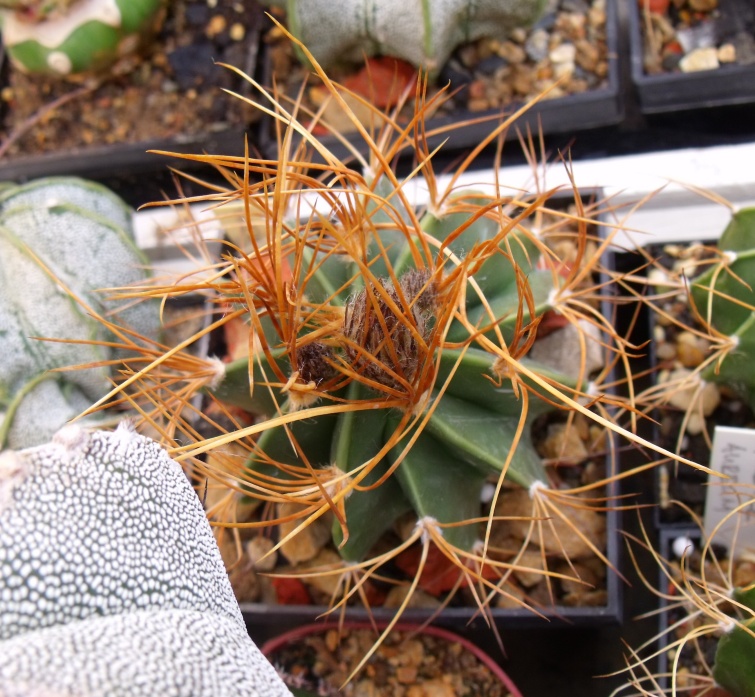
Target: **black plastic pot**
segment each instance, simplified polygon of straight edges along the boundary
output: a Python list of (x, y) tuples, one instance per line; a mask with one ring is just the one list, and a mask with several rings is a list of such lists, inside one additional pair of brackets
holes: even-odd
[[(64, 151), (56, 150), (38, 154), (5, 156), (0, 159), (0, 181), (24, 181), (44, 176), (71, 175), (102, 181), (167, 170), (171, 166), (182, 170), (197, 169), (198, 165), (187, 160), (157, 156), (147, 151), (160, 150), (179, 153), (236, 155), (243, 156), (246, 136), (251, 151), (257, 147), (262, 122), (254, 116), (254, 121), (224, 128), (212, 123), (205, 132), (190, 137), (179, 135), (169, 138), (159, 138), (132, 143), (106, 144), (95, 144)], [(192, 81), (203, 80), (201, 89), (210, 89), (217, 92), (217, 100), (230, 102), (237, 99), (223, 92), (223, 85), (242, 95), (247, 95), (252, 87), (245, 80), (212, 63), (210, 47), (197, 58), (190, 47), (178, 47), (171, 59), (183, 67), (180, 79), (186, 91)], [(261, 35), (265, 24), (261, 17), (263, 9), (255, 2), (248, 2), (239, 19), (248, 20), (247, 35), (237, 44), (245, 64), (236, 66), (258, 79), (261, 75), (262, 51)], [(0, 44), (0, 87), (8, 86), (11, 67)], [(9, 106), (4, 100), (0, 100), (0, 125)], [(78, 99), (94, 99), (91, 94)], [(211, 48), (219, 51), (218, 44), (212, 44)], [(206, 77), (214, 72), (220, 77)], [(161, 193), (157, 190), (154, 197), (159, 198)], [(208, 2), (207, 17), (211, 16)]]
[[(672, 620), (668, 610), (669, 600), (659, 599), (658, 601), (661, 612), (658, 618), (658, 628), (659, 638), (657, 647), (658, 653), (656, 669), (658, 677), (658, 682), (663, 694), (670, 686), (670, 678), (669, 671), (672, 667), (670, 659), (670, 652), (665, 648), (674, 640), (669, 630)], [(659, 532), (658, 543), (658, 550), (662, 557), (669, 560), (675, 558), (674, 549), (674, 544), (677, 539), (686, 538), (691, 542), (695, 550), (699, 549), (701, 542), (701, 536), (699, 528), (688, 525), (664, 528)], [(658, 591), (666, 592), (669, 581), (661, 570), (658, 577)]]
[(645, 73), (643, 62), (643, 38), (641, 26), (641, 10), (636, 0), (630, 0), (626, 3), (629, 15), (631, 70), (633, 86), (641, 111), (646, 114), (702, 109), (730, 105), (745, 104), (755, 102), (755, 65), (728, 65), (712, 70), (689, 73), (679, 72), (651, 75)]
[[(544, 629), (549, 632), (554, 628), (594, 628), (620, 625), (623, 614), (623, 582), (615, 570), (621, 569), (620, 512), (614, 509), (606, 511), (606, 556), (614, 570), (607, 569), (606, 580), (607, 602), (604, 606), (588, 607), (569, 607), (565, 606), (537, 607), (539, 614), (525, 608), (503, 609), (491, 609), (489, 614), (498, 629)], [(241, 609), (254, 639), (259, 642), (266, 640), (279, 631), (315, 621), (328, 611), (327, 606), (287, 605), (270, 605), (262, 603), (241, 603)], [(429, 609), (409, 608), (401, 615), (401, 620), (411, 623), (431, 622), (463, 632), (471, 632), (482, 645), (495, 637), (486, 620), (475, 607), (446, 607), (439, 613)], [(372, 619), (385, 623), (394, 618), (395, 610), (377, 607), (368, 610), (355, 606), (346, 608), (345, 616), (349, 621), (364, 622)], [(609, 452), (606, 458), (606, 476), (615, 473), (619, 465), (617, 456)], [(609, 485), (606, 495), (610, 501), (618, 501), (621, 493), (619, 483), (615, 481)], [(600, 190), (579, 190), (583, 201), (599, 201), (602, 197)], [(573, 196), (555, 195), (549, 204), (557, 206), (558, 200), (565, 206), (574, 201)], [(614, 307), (606, 298), (601, 312), (607, 317), (612, 317)], [(603, 263), (611, 263), (608, 258)]]
[[(506, 133), (506, 139), (513, 140), (519, 137), (517, 133), (526, 133), (528, 128), (535, 134), (570, 134), (596, 128), (617, 125), (624, 118), (624, 91), (619, 64), (619, 35), (618, 0), (606, 0), (606, 41), (608, 57), (608, 67), (607, 85), (603, 88), (541, 101), (535, 104), (517, 119), (515, 126)], [(428, 138), (428, 144), (431, 150), (445, 141), (444, 152), (477, 146), (499, 122), (523, 106), (524, 102), (512, 102), (504, 108), (478, 112), (473, 112), (460, 109), (451, 114), (426, 119), (426, 131), (451, 127), (450, 131)], [(273, 123), (268, 121), (268, 126), (261, 131), (263, 151), (274, 157), (277, 149)], [(346, 157), (349, 153), (334, 137), (320, 137), (321, 141), (337, 156)], [(362, 139), (358, 136), (346, 137), (362, 152), (365, 146)], [(461, 127), (456, 126), (462, 121), (481, 118), (490, 120)], [(270, 85), (273, 81), (267, 69), (267, 77), (263, 84)]]

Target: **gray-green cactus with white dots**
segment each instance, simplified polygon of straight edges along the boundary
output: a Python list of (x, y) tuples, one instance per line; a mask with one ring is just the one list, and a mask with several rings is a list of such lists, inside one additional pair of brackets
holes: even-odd
[(113, 432), (91, 431), (68, 425), (47, 445), (0, 454), (0, 695), (21, 695), (182, 695), (190, 696), (254, 695), (273, 697), (291, 694), (249, 638), (203, 507), (181, 468), (160, 446), (124, 423)]
[(380, 54), (397, 57), (436, 73), (440, 69), (457, 46), (486, 36), (505, 40), (515, 28), (530, 26), (540, 15), (545, 7), (545, 0), (268, 0), (269, 4), (281, 5), (286, 8), (288, 28), (308, 49), (325, 69), (341, 61), (361, 61), (364, 55)]
[[(111, 388), (107, 367), (56, 373), (49, 371), (63, 367), (102, 363), (117, 356), (114, 351), (96, 343), (65, 343), (69, 340), (103, 342), (113, 338), (91, 313), (106, 315), (118, 308), (99, 290), (142, 282), (147, 276), (147, 260), (136, 247), (131, 229), (132, 210), (114, 193), (100, 185), (70, 176), (37, 180), (21, 186), (5, 186), (0, 192), (0, 349), (0, 425), (0, 447), (22, 448), (47, 441), (58, 428), (92, 404)], [(156, 303), (140, 303), (119, 311), (119, 322), (144, 336), (156, 338), (160, 321)]]

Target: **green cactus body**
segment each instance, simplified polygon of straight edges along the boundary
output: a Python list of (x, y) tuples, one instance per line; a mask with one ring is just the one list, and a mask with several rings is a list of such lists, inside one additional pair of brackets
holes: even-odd
[(2, 32), (4, 44), (14, 65), (25, 72), (65, 77), (105, 69), (124, 56), (134, 52), (153, 31), (161, 16), (164, 0), (79, 0), (63, 11), (59, 11), (35, 23), (8, 11), (3, 17)]
[[(3, 300), (0, 309), (0, 348), (4, 359), (0, 372), (0, 405), (7, 413), (0, 429), (0, 443), (19, 448), (43, 442), (66, 422), (109, 391), (111, 385), (107, 367), (51, 373), (51, 369), (89, 364), (102, 364), (116, 354), (95, 342), (114, 339), (88, 310), (102, 314), (118, 309), (99, 289), (125, 286), (146, 279), (146, 260), (137, 249), (131, 235), (131, 210), (116, 196), (104, 187), (75, 178), (50, 178), (0, 191), (0, 284)], [(124, 325), (147, 337), (157, 337), (160, 319), (154, 301), (123, 308), (120, 316)], [(62, 341), (39, 341), (43, 338)], [(89, 343), (66, 343), (70, 340)]]
[(138, 434), (126, 423), (111, 432), (89, 432), (77, 426), (67, 426), (49, 443), (22, 451), (7, 450), (0, 454), (0, 622), (0, 692), (4, 695), (153, 695), (212, 696), (241, 694), (280, 697), (290, 694), (271, 666), (251, 642), (203, 508), (182, 469), (158, 444)]
[(755, 375), (751, 369), (755, 348), (755, 256), (755, 208), (747, 208), (734, 213), (717, 246), (722, 254), (722, 259), (696, 278), (691, 285), (691, 296), (698, 311), (703, 317), (707, 317), (715, 330), (734, 341), (735, 345), (722, 360), (711, 365), (701, 374), (704, 379), (730, 385), (755, 408)]
[(543, 0), (461, 0), (438, 2), (431, 0), (329, 0), (289, 0), (275, 3), (285, 5), (289, 30), (307, 46), (318, 62), (325, 68), (343, 61), (360, 62), (365, 55), (380, 54), (397, 57), (437, 73), (458, 45), (486, 36), (504, 39), (516, 28), (530, 26), (540, 15), (544, 6)]
[(741, 625), (737, 624), (720, 638), (716, 651), (713, 669), (713, 676), (717, 684), (725, 689), (734, 697), (755, 697), (755, 620), (749, 620)]
[(732, 593), (732, 600), (743, 607), (742, 614), (748, 613), (745, 619), (731, 624), (718, 641), (713, 668), (713, 677), (717, 684), (725, 689), (734, 697), (755, 697), (755, 620), (752, 615), (755, 611), (755, 586), (735, 588)]
[[(522, 380), (530, 387), (527, 416), (522, 424), (523, 396), (500, 371), (496, 354), (468, 344), (468, 332), (457, 320), (450, 322), (449, 341), (467, 341), (462, 347), (449, 346), (417, 360), (410, 354), (417, 341), (385, 305), (382, 320), (393, 328), (392, 339), (395, 355), (365, 327), (382, 326), (373, 304), (365, 292), (365, 280), (358, 264), (323, 250), (303, 252), (298, 293), (328, 317), (342, 318), (341, 326), (324, 335), (321, 343), (306, 340), (316, 323), (305, 324), (296, 343), (307, 350), (305, 361), (299, 348), (296, 369), (305, 375), (303, 382), (334, 384), (334, 391), (319, 404), (347, 402), (362, 405), (358, 410), (303, 419), (288, 426), (312, 467), (334, 466), (357, 477), (360, 466), (369, 461), (374, 466), (344, 500), (348, 539), (337, 520), (332, 535), (344, 559), (351, 561), (362, 560), (385, 529), (409, 509), (420, 519), (429, 518), (448, 525), (443, 534), (454, 546), (470, 551), (479, 537), (476, 524), (457, 525), (479, 517), (481, 489), (488, 478), (498, 479), (513, 449), (505, 478), (528, 489), (548, 479), (530, 436), (531, 420), (551, 406), (547, 391), (526, 376)], [(532, 318), (522, 296), (522, 278), (530, 281), (536, 318), (546, 311), (560, 280), (557, 275), (536, 268), (539, 257), (537, 244), (513, 229), (499, 245), (499, 251), (482, 262), (473, 277), (487, 297), (506, 341), (512, 336), (517, 315), (527, 323)], [(437, 329), (438, 300), (428, 272), (415, 268), (409, 242), (388, 227), (381, 230), (382, 245), (373, 240), (367, 247), (365, 264), (380, 281), (384, 292), (392, 298), (398, 284), (418, 332), (429, 335)], [(250, 395), (248, 360), (243, 359), (227, 366), (225, 378), (214, 390), (216, 398), (273, 418), (277, 403), (286, 415), (291, 406), (274, 375), (293, 373), (285, 343), (267, 321), (265, 336), (270, 352), (258, 352), (253, 359), (254, 388)], [(439, 244), (450, 239), (449, 249), (460, 258), (474, 253), (480, 244), (500, 236), (500, 223), (485, 216), (473, 219), (483, 202), (474, 191), (453, 197), (454, 212), (445, 216), (426, 212), (419, 220), (420, 228)], [(258, 440), (259, 453), (248, 464), (254, 480), (295, 478), (296, 470), (277, 471), (270, 461), (305, 469), (283, 425), (264, 430)], [(428, 369), (435, 375), (425, 406), (411, 414), (379, 404), (385, 397), (374, 384), (397, 386), (402, 376), (411, 381)], [(519, 364), (545, 380), (569, 389), (575, 386), (574, 380), (524, 357)], [(490, 324), (480, 298), (469, 283), (466, 309), (472, 323)], [(328, 368), (346, 363), (370, 380), (353, 380), (342, 389)], [(374, 363), (344, 342), (344, 335), (366, 348), (365, 352), (380, 359)], [(370, 489), (394, 466), (396, 474)], [(307, 224), (289, 220), (290, 227), (304, 229)], [(399, 426), (407, 432), (395, 441)], [(376, 210), (374, 223), (384, 220)], [(470, 213), (458, 212), (469, 203)]]

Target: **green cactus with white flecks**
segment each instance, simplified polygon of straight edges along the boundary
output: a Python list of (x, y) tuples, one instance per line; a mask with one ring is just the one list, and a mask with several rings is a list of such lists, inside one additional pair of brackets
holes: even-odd
[[(44, 442), (67, 421), (78, 415), (110, 389), (109, 369), (103, 364), (116, 356), (114, 351), (99, 343), (113, 338), (96, 315), (104, 316), (120, 306), (109, 301), (100, 289), (122, 287), (147, 278), (147, 259), (137, 250), (131, 229), (131, 210), (121, 199), (103, 186), (76, 178), (60, 177), (37, 180), (24, 185), (7, 187), (0, 192), (0, 285), (3, 301), (0, 305), (0, 406), (5, 416), (0, 422), (0, 446), (25, 447)], [(144, 337), (157, 337), (159, 318), (155, 302), (148, 302), (120, 308), (120, 321)], [(89, 364), (100, 367), (51, 373), (52, 370)]]
[(755, 352), (755, 208), (743, 208), (733, 214), (717, 245), (720, 255), (718, 260), (691, 281), (690, 294), (698, 313), (714, 330), (715, 338), (726, 346), (721, 360), (710, 364), (700, 375), (703, 379), (726, 384), (735, 389), (751, 406), (755, 408), (755, 374), (752, 369)]
[(77, 426), (67, 426), (48, 443), (34, 448), (0, 453), (0, 636), (0, 692), (4, 695), (159, 695), (209, 696), (245, 694), (276, 697), (290, 695), (272, 667), (251, 642), (202, 506), (180, 466), (160, 446), (123, 423), (113, 432), (89, 432)]
[(161, 20), (165, 5), (164, 0), (7, 0), (0, 4), (0, 21), (4, 46), (14, 66), (25, 72), (60, 77), (68, 77), (107, 70), (120, 59), (138, 50), (155, 31)]

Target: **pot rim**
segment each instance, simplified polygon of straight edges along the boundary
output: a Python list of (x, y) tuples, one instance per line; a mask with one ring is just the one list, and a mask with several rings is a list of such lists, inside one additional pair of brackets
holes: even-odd
[[(399, 622), (391, 629), (393, 630), (433, 636), (462, 646), (484, 664), (504, 685), (509, 692), (511, 697), (522, 697), (522, 693), (499, 664), (488, 654), (466, 637), (441, 627), (430, 625), (425, 626), (406, 622)], [(296, 640), (309, 635), (322, 633), (331, 629), (375, 629), (375, 625), (368, 622), (347, 621), (341, 624), (335, 622), (317, 623), (308, 623), (284, 632), (266, 641), (260, 648), (261, 652), (267, 657), (280, 648)], [(377, 629), (382, 631), (388, 624), (384, 622), (376, 622)]]

